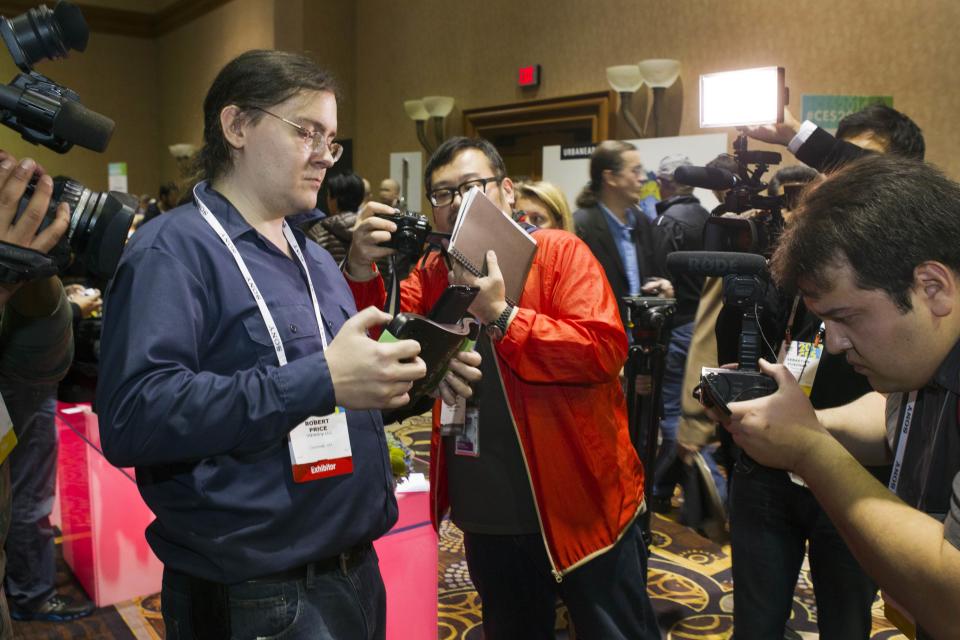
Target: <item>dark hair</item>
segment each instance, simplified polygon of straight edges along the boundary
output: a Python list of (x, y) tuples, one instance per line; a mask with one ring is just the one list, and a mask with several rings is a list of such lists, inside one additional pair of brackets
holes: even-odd
[(339, 212), (356, 212), (359, 208), (364, 196), (364, 187), (362, 179), (357, 173), (349, 173), (333, 175), (329, 178), (327, 183), (328, 195), (336, 201)]
[(788, 225), (773, 256), (771, 270), (778, 283), (788, 289), (796, 288), (799, 279), (809, 279), (817, 289), (826, 292), (833, 289), (826, 270), (849, 263), (854, 272), (857, 286), (863, 289), (885, 291), (903, 312), (912, 308), (909, 293), (914, 283), (914, 268), (924, 261), (937, 260), (960, 274), (960, 185), (946, 178), (939, 170), (922, 162), (886, 154), (869, 154), (832, 174), (826, 179), (810, 187), (801, 201), (792, 224)]
[(229, 171), (232, 166), (231, 150), (224, 137), (220, 122), (220, 113), (226, 106), (235, 105), (246, 112), (253, 123), (264, 116), (257, 108), (267, 109), (287, 100), (304, 90), (337, 92), (332, 76), (307, 56), (276, 50), (250, 50), (238, 56), (224, 66), (212, 83), (203, 103), (204, 123), (204, 144), (197, 156), (195, 170), (200, 178), (212, 180)]
[(438, 169), (450, 163), (458, 153), (468, 149), (475, 149), (481, 151), (487, 158), (496, 178), (502, 178), (506, 176), (506, 166), (498, 151), (488, 140), (481, 138), (471, 138), (459, 136), (446, 140), (434, 151), (429, 160), (424, 171), (424, 183), (427, 194), (432, 190), (432, 174)]
[(805, 165), (794, 165), (784, 167), (778, 170), (770, 180), (768, 184), (768, 192), (772, 194), (779, 193), (783, 183), (794, 183), (805, 184), (810, 182), (816, 178), (819, 174), (816, 170)]
[(738, 174), (739, 168), (736, 158), (732, 155), (727, 153), (722, 153), (712, 160), (706, 163), (705, 167), (722, 169), (735, 174)]
[(607, 169), (617, 173), (622, 170), (625, 164), (622, 156), (624, 152), (636, 150), (636, 146), (630, 143), (616, 140), (607, 140), (597, 145), (591, 155), (590, 166), (590, 180), (581, 191), (577, 197), (575, 205), (579, 208), (585, 208), (595, 206), (599, 200), (600, 191), (603, 183), (603, 174)]
[(873, 133), (884, 140), (888, 147), (887, 152), (901, 156), (920, 160), (924, 160), (925, 142), (921, 129), (906, 115), (882, 103), (874, 103), (857, 112), (848, 115), (840, 121), (836, 134), (838, 139), (845, 139), (869, 132)]

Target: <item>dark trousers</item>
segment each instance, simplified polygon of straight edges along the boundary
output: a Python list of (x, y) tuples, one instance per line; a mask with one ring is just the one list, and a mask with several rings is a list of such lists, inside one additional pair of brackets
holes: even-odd
[(869, 638), (871, 630), (871, 609), (876, 593), (876, 585), (864, 572), (809, 490), (792, 483), (785, 472), (755, 465), (750, 472), (745, 472), (737, 465), (730, 488), (730, 524), (734, 597), (734, 637), (739, 640), (782, 638), (792, 608), (794, 592), (804, 556), (805, 546), (809, 543), (809, 561), (816, 602), (819, 633), (823, 640)]
[(0, 389), (14, 425), (19, 442), (9, 456), (12, 505), (10, 525), (5, 545), (7, 556), (5, 587), (8, 597), (19, 606), (29, 609), (38, 606), (54, 595), (56, 574), (54, 532), (49, 520), (53, 505), (56, 481), (58, 442), (55, 421), (57, 384), (37, 385), (16, 384), (4, 379)]
[[(226, 590), (229, 602), (231, 638), (240, 639), (270, 637), (282, 637), (287, 640), (383, 640), (386, 632), (386, 594), (375, 551), (371, 549), (362, 561), (344, 571), (335, 569), (297, 580), (261, 582), (252, 581), (229, 586)], [(165, 568), (161, 596), (162, 612), (168, 640), (192, 640), (196, 637), (192, 622), (191, 579), (183, 573)]]
[(464, 545), (470, 575), (481, 599), (484, 637), (488, 640), (501, 640), (554, 638), (556, 600), (559, 595), (567, 606), (578, 637), (585, 640), (648, 639), (661, 638), (654, 611), (646, 591), (647, 550), (642, 540), (639, 520), (631, 526), (621, 540), (611, 549), (564, 576), (559, 585), (552, 575), (541, 534), (513, 536), (464, 533)]

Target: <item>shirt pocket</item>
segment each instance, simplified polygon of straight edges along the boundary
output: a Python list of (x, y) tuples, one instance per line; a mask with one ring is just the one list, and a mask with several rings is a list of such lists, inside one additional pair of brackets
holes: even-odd
[[(293, 359), (294, 355), (310, 349), (303, 343), (317, 341), (316, 350), (320, 349), (319, 333), (316, 317), (311, 307), (304, 305), (287, 305), (269, 309), (288, 359)], [(244, 329), (251, 342), (254, 343), (256, 352), (261, 363), (275, 366), (279, 364), (273, 342), (263, 317), (256, 307), (254, 310), (243, 318)], [(327, 336), (328, 342), (332, 337)]]

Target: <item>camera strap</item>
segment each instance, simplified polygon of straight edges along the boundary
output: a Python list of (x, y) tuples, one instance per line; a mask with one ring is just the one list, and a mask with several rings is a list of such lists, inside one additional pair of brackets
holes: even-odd
[(0, 241), (0, 283), (9, 284), (14, 284), (56, 275), (59, 270), (54, 259), (47, 255), (28, 248)]

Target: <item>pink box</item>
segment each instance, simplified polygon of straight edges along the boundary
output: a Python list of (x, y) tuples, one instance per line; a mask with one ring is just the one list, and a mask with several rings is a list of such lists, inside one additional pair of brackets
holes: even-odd
[(58, 465), (58, 479), (64, 559), (98, 608), (161, 591), (162, 565), (147, 544), (143, 531), (155, 517), (142, 500), (135, 483), (133, 469), (119, 469), (107, 462), (100, 452), (99, 431), (97, 417), (87, 404), (58, 403), (60, 450)]
[(429, 517), (429, 494), (425, 492), (398, 493), (399, 519), (395, 526), (384, 536), (374, 543), (380, 562), (380, 568), (387, 591), (387, 639), (436, 639), (438, 631), (437, 603), (438, 589), (438, 541)]

